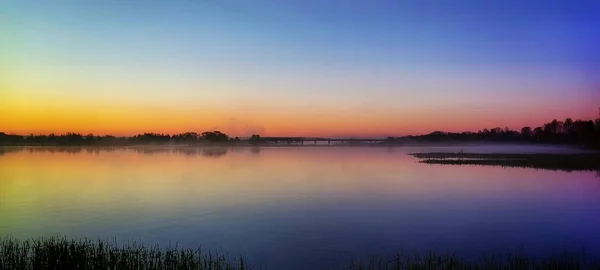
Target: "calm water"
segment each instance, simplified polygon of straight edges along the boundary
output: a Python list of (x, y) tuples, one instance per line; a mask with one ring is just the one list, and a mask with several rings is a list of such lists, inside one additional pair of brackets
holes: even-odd
[(224, 149), (170, 148), (6, 148), (0, 152), (0, 235), (23, 237), (62, 235), (120, 240), (141, 240), (145, 243), (163, 243), (176, 242), (184, 246), (223, 250), (233, 255), (243, 254), (252, 263), (275, 269), (308, 269), (320, 266), (338, 266), (348, 262), (348, 258), (364, 258), (372, 253), (383, 254), (398, 251), (434, 250), (455, 252), (463, 257), (476, 257), (487, 253), (524, 251), (537, 257), (566, 250), (579, 251), (584, 247), (588, 254), (600, 255), (600, 178), (589, 172), (560, 172), (513, 168), (429, 165), (421, 164), (405, 153), (422, 151), (509, 152), (545, 152), (570, 151), (560, 148), (495, 147), (398, 148), (285, 147)]

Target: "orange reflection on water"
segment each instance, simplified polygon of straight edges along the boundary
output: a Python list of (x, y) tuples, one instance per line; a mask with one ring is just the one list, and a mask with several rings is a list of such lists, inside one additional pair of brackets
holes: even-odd
[(579, 197), (595, 196), (600, 188), (599, 182), (589, 173), (571, 173), (523, 169), (488, 167), (433, 166), (419, 163), (405, 153), (418, 151), (412, 148), (314, 147), (224, 148), (145, 147), (123, 148), (29, 148), (0, 155), (0, 213), (3, 218), (0, 224), (11, 230), (32, 222), (53, 222), (58, 224), (95, 211), (105, 216), (118, 216), (123, 219), (131, 219), (174, 211), (195, 211), (211, 213), (231, 208), (257, 207), (283, 203), (313, 202), (339, 200), (389, 200), (406, 202), (446, 199), (484, 198), (509, 200), (553, 196), (559, 201)]

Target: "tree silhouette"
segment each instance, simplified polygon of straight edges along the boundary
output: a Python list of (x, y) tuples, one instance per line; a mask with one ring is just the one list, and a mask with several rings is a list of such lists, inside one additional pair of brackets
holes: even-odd
[(543, 131), (542, 127), (536, 127), (533, 131), (533, 136), (539, 141), (544, 139), (544, 129)]
[(198, 140), (199, 140), (200, 136), (197, 133), (193, 132), (188, 132), (175, 135), (174, 135), (170, 138), (176, 142), (194, 142)]
[(572, 119), (570, 118), (566, 118), (564, 122), (564, 127), (565, 133), (570, 135), (574, 133), (574, 124)]
[(261, 141), (261, 136), (257, 134), (252, 134), (250, 138), (249, 139), (250, 142), (254, 144), (262, 142)]
[(204, 132), (201, 134), (201, 138), (209, 142), (226, 142), (229, 138), (229, 136), (219, 131), (210, 131), (208, 132)]
[[(437, 131), (424, 135), (397, 137), (388, 137), (382, 142), (386, 144), (403, 144), (410, 141), (439, 142), (468, 142), (475, 141), (494, 142), (498, 141), (509, 142), (522, 142), (556, 144), (577, 144), (600, 148), (600, 119), (590, 120), (574, 120), (568, 118), (563, 122), (555, 119), (536, 128), (528, 127), (521, 128), (520, 132), (498, 127), (490, 129), (486, 128), (477, 132), (465, 132), (457, 133)], [(55, 145), (59, 146), (66, 145), (115, 145), (152, 144), (189, 143), (236, 143), (241, 140), (237, 137), (231, 138), (226, 134), (219, 131), (207, 131), (200, 134), (193, 132), (187, 132), (173, 135), (154, 133), (145, 133), (136, 135), (132, 137), (117, 137), (109, 135), (99, 136), (92, 134), (82, 135), (74, 132), (58, 135), (52, 133), (48, 135), (37, 135), (31, 134), (24, 136), (0, 132), (0, 145)], [(254, 134), (246, 141), (253, 145), (265, 141), (259, 134)], [(280, 138), (281, 141), (293, 141), (297, 138)]]
[(533, 136), (533, 132), (531, 128), (532, 127), (526, 126), (528, 127), (523, 127), (521, 130), (521, 135), (526, 138), (529, 138)]

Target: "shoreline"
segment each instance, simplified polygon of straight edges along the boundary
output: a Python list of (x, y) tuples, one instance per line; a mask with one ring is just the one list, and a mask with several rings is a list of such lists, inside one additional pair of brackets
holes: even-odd
[(574, 153), (534, 153), (526, 154), (504, 153), (466, 153), (462, 152), (456, 153), (437, 153), (411, 153), (410, 155), (418, 159), (420, 163), (444, 165), (470, 165), (491, 166), (510, 167), (527, 168), (565, 171), (569, 172), (574, 171), (596, 171), (600, 172), (600, 152)]
[(390, 144), (386, 143), (347, 143), (325, 144), (315, 144), (311, 143), (303, 144), (299, 144), (295, 143), (291, 144), (272, 144), (264, 143), (260, 144), (244, 143), (209, 143), (187, 144), (105, 144), (87, 145), (83, 144), (79, 145), (47, 145), (33, 144), (11, 145), (0, 145), (0, 147), (78, 147), (82, 148), (103, 147), (443, 147), (457, 147), (462, 146), (466, 147), (489, 146), (542, 146), (547, 147), (549, 146), (587, 150), (594, 150), (583, 145), (567, 144), (536, 143), (522, 142), (475, 142), (469, 143), (461, 142), (457, 143), (453, 142), (443, 143), (425, 143)]
[[(141, 242), (130, 242), (107, 241), (99, 239), (93, 240), (85, 238), (68, 238), (64, 236), (43, 237), (20, 239), (10, 236), (0, 236), (0, 269), (206, 269), (220, 270), (225, 269), (266, 269), (269, 265), (261, 265), (265, 262), (255, 262), (242, 255), (232, 256), (222, 251), (215, 251), (199, 248), (187, 248), (176, 245), (160, 246), (156, 244), (145, 244)], [(468, 260), (449, 252), (442, 253), (431, 250), (423, 252), (401, 252), (385, 255), (370, 255), (366, 254), (348, 258), (340, 258), (340, 263), (336, 265), (323, 265), (321, 269), (395, 269), (517, 269), (600, 269), (600, 258), (591, 257), (583, 250), (568, 253), (566, 249), (563, 253), (551, 253), (533, 258), (521, 252), (514, 252), (491, 254)], [(296, 268), (303, 267), (295, 264)]]

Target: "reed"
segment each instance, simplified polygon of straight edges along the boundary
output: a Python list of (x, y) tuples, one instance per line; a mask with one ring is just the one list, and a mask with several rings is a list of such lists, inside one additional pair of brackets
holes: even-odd
[(99, 240), (93, 241), (86, 239), (69, 240), (63, 237), (54, 237), (24, 240), (20, 240), (8, 237), (0, 239), (0, 269), (186, 269), (219, 270), (248, 269), (248, 265), (243, 258), (231, 259), (222, 253), (204, 252), (200, 249), (189, 249), (176, 246), (163, 248), (156, 246), (146, 246), (135, 242), (122, 245)]
[[(148, 246), (137, 243), (130, 243), (122, 245), (99, 240), (93, 241), (86, 239), (70, 240), (64, 237), (54, 237), (23, 240), (8, 237), (0, 239), (0, 269), (101, 269), (105, 270), (128, 269), (144, 270), (155, 269), (196, 269), (200, 270), (259, 269), (273, 269), (267, 267), (251, 268), (243, 257), (231, 258), (221, 253), (203, 252), (199, 249), (189, 249), (180, 247), (176, 245), (164, 249), (157, 246)], [(600, 269), (600, 261), (594, 258), (588, 258), (584, 252), (574, 254), (565, 252), (560, 255), (541, 260), (535, 260), (521, 254), (514, 254), (502, 256), (489, 256), (477, 261), (469, 261), (461, 259), (455, 254), (441, 254), (431, 251), (424, 253), (399, 253), (389, 256), (370, 256), (363, 260), (350, 259), (348, 264), (340, 268), (321, 268), (325, 269), (384, 270), (475, 270), (483, 269), (540, 270)]]
[(382, 256), (371, 256), (366, 260), (356, 262), (352, 261), (348, 269), (359, 270), (468, 270), (575, 270), (595, 270), (600, 269), (600, 263), (597, 259), (587, 258), (585, 253), (575, 254), (569, 253), (565, 253), (542, 260), (535, 260), (522, 254), (511, 254), (503, 256), (492, 255), (484, 258), (478, 261), (467, 261), (459, 258), (454, 254), (439, 254), (431, 251), (424, 254), (404, 254), (398, 253), (392, 256), (386, 258)]

